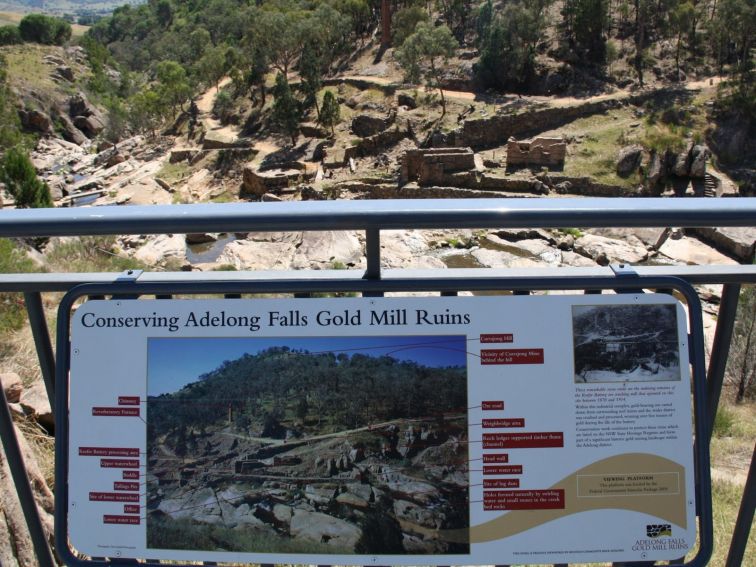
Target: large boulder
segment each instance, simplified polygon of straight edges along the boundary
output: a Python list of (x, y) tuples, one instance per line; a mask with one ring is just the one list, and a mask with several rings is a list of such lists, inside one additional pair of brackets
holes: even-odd
[(673, 153), (670, 160), (671, 166), (671, 171), (675, 176), (682, 177), (688, 177), (690, 170), (690, 163), (692, 146), (691, 148), (690, 146), (676, 154)]
[(22, 126), (26, 129), (46, 134), (52, 131), (52, 122), (49, 116), (45, 113), (41, 111), (33, 109), (25, 109), (19, 111), (19, 116)]
[(38, 380), (30, 387), (25, 389), (20, 395), (19, 402), (26, 414), (31, 416), (41, 425), (49, 430), (54, 429), (54, 419), (46, 388), (42, 381)]
[(390, 127), (394, 122), (396, 114), (392, 113), (384, 117), (365, 114), (358, 115), (353, 118), (351, 125), (351, 129), (354, 134), (360, 137), (367, 137), (375, 135), (384, 131)]
[(658, 187), (663, 180), (666, 174), (666, 161), (660, 156), (658, 152), (653, 152), (650, 157), (645, 176), (646, 178), (646, 185), (648, 189), (654, 192), (658, 192)]
[(85, 94), (79, 93), (69, 98), (69, 114), (71, 117), (82, 116), (88, 117), (89, 116), (94, 116), (101, 120), (101, 113), (95, 106), (90, 103)]
[(165, 234), (154, 237), (149, 237), (146, 244), (140, 247), (134, 254), (135, 258), (148, 265), (155, 265), (169, 258), (175, 258), (182, 261), (185, 259), (186, 251), (186, 243), (184, 235), (180, 234), (171, 235)]
[(703, 145), (694, 145), (690, 152), (690, 159), (689, 176), (693, 178), (704, 178), (706, 173), (706, 161), (709, 157), (710, 153), (707, 147)]
[(74, 124), (70, 117), (64, 113), (59, 113), (56, 118), (57, 122), (61, 128), (61, 134), (66, 141), (71, 142), (80, 146), (87, 143), (88, 139)]
[(344, 231), (310, 231), (303, 234), (301, 244), (296, 251), (292, 264), (292, 268), (297, 269), (320, 268), (331, 268), (336, 261), (344, 265), (356, 264), (363, 258), (362, 246), (355, 233)]
[(622, 177), (627, 177), (637, 170), (641, 162), (643, 151), (643, 147), (638, 144), (624, 147), (619, 150), (617, 161), (617, 174)]
[(76, 116), (73, 120), (74, 126), (84, 133), (88, 138), (93, 138), (105, 129), (105, 123), (98, 117), (94, 115), (89, 116)]
[(329, 545), (344, 551), (353, 551), (357, 543), (362, 536), (362, 531), (359, 527), (344, 520), (326, 514), (299, 509), (295, 509), (290, 525), (290, 534), (295, 538), (299, 538)]
[(216, 261), (221, 264), (229, 264), (240, 270), (255, 270), (288, 269), (294, 256), (296, 249), (295, 244), (291, 242), (271, 242), (248, 240), (237, 240), (226, 245)]
[(4, 391), (6, 398), (9, 403), (15, 403), (19, 402), (20, 397), (24, 389), (23, 384), (19, 376), (14, 373), (4, 373), (0, 375), (0, 382)]
[(636, 264), (647, 259), (648, 253), (645, 247), (640, 245), (633, 245), (621, 240), (617, 240), (591, 234), (587, 234), (577, 239), (574, 246), (576, 252), (592, 259), (602, 265), (617, 263), (623, 263)]

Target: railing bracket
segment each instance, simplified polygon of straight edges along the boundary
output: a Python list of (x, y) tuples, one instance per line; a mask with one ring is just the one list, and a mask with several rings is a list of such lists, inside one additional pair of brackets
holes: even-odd
[(140, 276), (145, 272), (140, 269), (128, 269), (130, 270), (125, 270), (116, 278), (116, 282), (123, 283), (136, 282)]
[(637, 277), (639, 275), (632, 265), (625, 263), (620, 264), (610, 264), (609, 266), (617, 277)]

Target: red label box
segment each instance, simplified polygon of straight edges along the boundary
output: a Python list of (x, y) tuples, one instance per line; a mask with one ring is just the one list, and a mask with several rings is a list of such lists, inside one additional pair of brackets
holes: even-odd
[(502, 479), (483, 479), (483, 489), (498, 489), (515, 488), (519, 488), (520, 484), (520, 480), (515, 478), (506, 478)]
[(484, 491), (484, 510), (534, 510), (565, 509), (564, 489), (549, 489), (547, 490), (522, 490)]
[(100, 464), (101, 468), (119, 468), (138, 469), (140, 465), (139, 460), (127, 459), (101, 459)]
[(140, 525), (140, 516), (108, 515), (103, 515), (103, 522), (106, 524)]
[(483, 463), (493, 464), (494, 463), (508, 463), (509, 461), (508, 454), (504, 453), (498, 454), (483, 454)]
[(126, 514), (139, 514), (140, 512), (140, 505), (126, 504), (125, 503), (123, 511)]
[(139, 502), (140, 495), (132, 493), (90, 492), (89, 495), (89, 500), (95, 502)]
[(140, 417), (140, 407), (92, 407), (92, 416), (113, 417)]
[(493, 419), (482, 419), (482, 428), (500, 428), (523, 427), (525, 426), (525, 422), (524, 418), (497, 418)]
[(497, 400), (495, 401), (482, 401), (481, 407), (483, 411), (498, 410), (504, 410), (504, 400)]
[(118, 406), (136, 406), (140, 405), (140, 400), (139, 396), (118, 396)]
[(544, 349), (485, 349), (481, 351), (481, 365), (503, 365), (526, 364), (544, 364)]
[(513, 334), (481, 334), (479, 339), (481, 343), (513, 343)]
[(139, 491), (139, 482), (127, 482), (115, 481), (114, 484), (114, 490), (119, 491)]
[(531, 432), (527, 433), (483, 433), (482, 440), (483, 449), (536, 448), (559, 448), (564, 446), (563, 432)]
[(122, 478), (125, 480), (139, 480), (140, 476), (140, 472), (137, 470), (124, 470), (122, 474)]
[(483, 475), (499, 475), (518, 474), (522, 474), (522, 465), (505, 465), (501, 466), (483, 466)]
[(127, 457), (139, 457), (139, 448), (125, 448), (103, 447), (79, 447), (79, 456), (93, 456), (104, 457), (108, 456)]

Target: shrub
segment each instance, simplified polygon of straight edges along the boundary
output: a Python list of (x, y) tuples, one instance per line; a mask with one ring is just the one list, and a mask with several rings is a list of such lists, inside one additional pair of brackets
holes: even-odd
[(59, 18), (48, 16), (41, 14), (29, 14), (23, 18), (19, 24), (19, 30), (22, 40), (49, 45), (62, 45), (71, 39), (71, 27), (69, 23)]
[(713, 427), (713, 435), (716, 437), (727, 437), (732, 436), (733, 430), (735, 423), (735, 415), (733, 411), (726, 406), (720, 405), (717, 410)]
[(46, 184), (37, 178), (36, 172), (25, 150), (16, 145), (7, 151), (0, 166), (0, 181), (4, 182), (8, 191), (13, 197), (17, 208), (40, 208), (53, 206), (49, 188)]
[(20, 32), (18, 27), (13, 25), (8, 25), (4, 26), (0, 26), (0, 46), (19, 44), (23, 42)]

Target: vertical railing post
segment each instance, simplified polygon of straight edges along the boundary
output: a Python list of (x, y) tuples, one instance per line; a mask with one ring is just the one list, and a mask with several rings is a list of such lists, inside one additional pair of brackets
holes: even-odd
[(43, 529), (39, 513), (29, 481), (4, 390), (0, 382), (0, 436), (13, 481), (16, 488), (20, 505), (24, 515), (38, 563), (39, 567), (55, 567), (52, 552)]
[(707, 376), (707, 429), (709, 437), (708, 442), (710, 442), (722, 388), (734, 326), (740, 290), (740, 284), (724, 284), (719, 311)]
[(40, 366), (42, 376), (46, 389), (51, 408), (54, 407), (55, 391), (55, 364), (53, 350), (45, 316), (40, 292), (24, 292), (24, 298), (27, 312)]
[[(381, 264), (380, 241), (380, 229), (376, 228), (368, 228), (366, 231), (366, 251), (367, 267), (365, 272), (364, 279), (371, 280), (381, 280)], [(383, 292), (367, 292), (363, 293), (363, 297), (383, 297)]]

